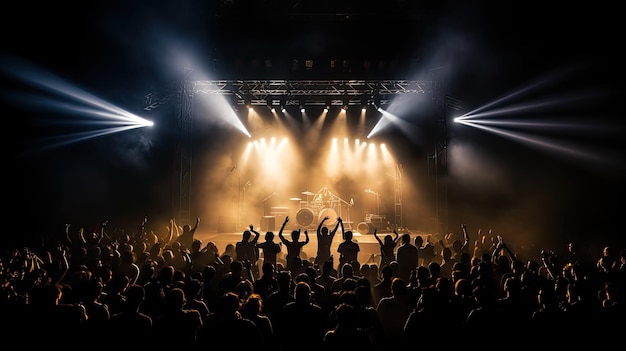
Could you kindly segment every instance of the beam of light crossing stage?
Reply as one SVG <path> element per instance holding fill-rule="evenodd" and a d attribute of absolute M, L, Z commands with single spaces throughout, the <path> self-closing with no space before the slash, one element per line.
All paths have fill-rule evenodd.
<path fill-rule="evenodd" d="M 511 93 L 486 104 L 466 113 L 462 117 L 466 115 L 475 115 L 479 112 L 498 104 L 509 100 L 524 93 L 528 92 L 539 87 L 546 85 L 548 82 L 553 81 L 562 76 L 566 74 L 568 70 L 564 70 L 563 72 L 558 72 L 551 75 L 543 79 L 537 81 L 521 88 Z M 570 67 L 569 71 L 573 70 Z"/>
<path fill-rule="evenodd" d="M 572 105 L 573 104 L 589 98 L 595 97 L 595 94 L 577 94 L 576 96 L 572 95 L 565 97 L 538 102 L 534 102 L 499 108 L 477 113 L 478 110 L 483 111 L 488 105 L 483 106 L 477 109 L 473 112 L 469 112 L 455 118 L 455 121 L 467 119 L 483 118 L 515 114 L 526 112 L 530 110 L 537 110 L 543 108 Z"/>
<path fill-rule="evenodd" d="M 212 120 L 221 122 L 229 125 L 244 133 L 248 138 L 252 138 L 252 136 L 248 131 L 239 117 L 236 112 L 225 97 L 220 95 L 210 95 L 205 98 L 211 103 L 209 107 L 205 108 L 212 110 L 206 112 L 206 115 L 211 116 Z M 204 114 L 201 111 L 200 115 Z"/>
<path fill-rule="evenodd" d="M 12 74 L 23 81 L 41 89 L 45 92 L 57 95 L 66 100 L 57 100 L 47 97 L 34 96 L 26 102 L 26 96 L 16 99 L 32 106 L 34 105 L 65 114 L 78 115 L 85 118 L 95 117 L 95 120 L 72 120 L 67 124 L 80 125 L 97 125 L 112 126 L 96 130 L 60 135 L 41 139 L 37 142 L 49 141 L 49 145 L 43 145 L 36 150 L 44 150 L 87 140 L 106 135 L 143 127 L 152 126 L 153 122 L 146 120 L 76 87 L 60 78 L 31 65 L 22 64 L 12 69 L 5 68 Z M 45 123 L 55 123 L 52 121 L 43 121 Z"/>
<path fill-rule="evenodd" d="M 28 153 L 47 150 L 95 138 L 110 134 L 117 133 L 140 127 L 136 125 L 126 125 L 126 126 L 103 129 L 83 132 L 71 133 L 38 139 L 39 143 L 44 144 L 39 147 L 31 149 Z"/>
<path fill-rule="evenodd" d="M 575 146 L 566 146 L 548 139 L 521 133 L 504 130 L 500 128 L 491 127 L 483 125 L 474 121 L 464 120 L 459 120 L 458 123 L 472 127 L 513 140 L 529 145 L 556 152 L 562 154 L 595 161 L 609 161 L 604 158 L 590 152 L 586 152 Z"/>
<path fill-rule="evenodd" d="M 412 126 L 406 121 L 389 112 L 386 111 L 379 107 L 378 110 L 382 115 L 382 116 L 375 125 L 367 136 L 368 139 L 372 137 L 383 130 L 391 124 L 401 127 L 398 129 L 404 132 L 412 130 Z"/>
<path fill-rule="evenodd" d="M 557 123 L 553 122 L 531 121 L 507 120 L 488 120 L 468 118 L 455 118 L 454 121 L 456 123 L 468 125 L 472 124 L 477 125 L 486 125 L 500 127 L 520 127 L 544 130 L 549 129 L 566 130 L 571 129 L 589 131 L 589 129 L 608 130 L 608 127 L 598 126 L 591 126 L 580 123 Z M 467 122 L 469 123 L 462 123 Z"/>
<path fill-rule="evenodd" d="M 86 118 L 90 117 L 103 118 L 107 118 L 104 120 L 100 119 L 77 121 L 73 119 L 72 124 L 100 124 L 123 125 L 131 126 L 135 128 L 147 126 L 152 126 L 154 122 L 132 115 L 120 115 L 120 114 L 88 107 L 42 97 L 29 95 L 27 96 L 16 96 L 15 99 L 21 99 L 25 104 L 36 105 L 47 109 L 65 113 L 79 115 Z M 46 121 L 46 123 L 52 123 L 52 121 Z M 66 124 L 66 121 L 61 122 Z"/>
<path fill-rule="evenodd" d="M 17 69 L 10 72 L 24 81 L 41 88 L 45 88 L 48 92 L 73 99 L 74 101 L 83 103 L 97 108 L 101 111 L 107 111 L 111 113 L 109 116 L 116 116 L 116 118 L 124 118 L 131 123 L 139 124 L 141 126 L 151 126 L 152 122 L 148 121 L 129 112 L 74 86 L 58 77 L 52 74 L 43 71 L 32 66 L 23 66 L 23 70 Z"/>

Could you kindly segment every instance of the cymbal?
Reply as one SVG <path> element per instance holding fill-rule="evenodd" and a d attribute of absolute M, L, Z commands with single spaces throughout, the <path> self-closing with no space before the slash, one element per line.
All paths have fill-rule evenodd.
<path fill-rule="evenodd" d="M 315 194 L 309 191 L 306 191 L 301 193 L 304 195 L 307 195 L 310 196 Z"/>
<path fill-rule="evenodd" d="M 293 197 L 288 200 L 297 201 L 301 201 L 302 199 L 301 198 Z"/>

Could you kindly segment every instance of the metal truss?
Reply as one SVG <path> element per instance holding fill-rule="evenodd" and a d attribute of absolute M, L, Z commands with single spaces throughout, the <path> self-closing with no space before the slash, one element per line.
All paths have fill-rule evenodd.
<path fill-rule="evenodd" d="M 200 80 L 200 81 L 185 81 L 185 89 L 189 94 L 218 95 L 232 96 L 235 104 L 242 105 L 287 106 L 291 105 L 312 106 L 353 105 L 370 105 L 383 106 L 401 95 L 432 94 L 434 84 L 430 81 L 396 80 Z M 146 95 L 144 110 L 151 110 L 159 107 L 171 99 L 180 95 L 180 85 L 174 85 L 157 92 Z"/>

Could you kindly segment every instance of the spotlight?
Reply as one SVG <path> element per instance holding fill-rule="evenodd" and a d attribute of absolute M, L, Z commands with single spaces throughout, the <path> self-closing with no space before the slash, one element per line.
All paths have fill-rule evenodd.
<path fill-rule="evenodd" d="M 361 98 L 361 107 L 362 112 L 365 112 L 367 108 L 368 102 L 369 100 L 367 95 L 362 95 Z"/>
<path fill-rule="evenodd" d="M 295 72 L 297 72 L 300 68 L 300 63 L 299 59 L 295 58 L 293 58 L 291 64 L 291 70 Z"/>
<path fill-rule="evenodd" d="M 344 73 L 348 73 L 351 72 L 350 60 L 348 59 L 343 59 L 342 64 L 342 70 Z"/>
<path fill-rule="evenodd" d="M 375 90 L 372 95 L 372 100 L 373 104 L 377 110 L 381 105 L 381 98 L 379 93 L 378 90 Z"/>
<path fill-rule="evenodd" d="M 337 70 L 338 62 L 337 64 L 337 59 L 330 59 L 329 64 L 329 65 L 330 72 L 336 72 Z"/>

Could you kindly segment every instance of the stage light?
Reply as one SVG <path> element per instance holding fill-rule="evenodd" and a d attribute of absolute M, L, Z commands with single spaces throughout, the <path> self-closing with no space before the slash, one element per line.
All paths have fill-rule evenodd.
<path fill-rule="evenodd" d="M 305 60 L 305 69 L 308 70 L 312 70 L 314 65 L 314 60 L 309 58 Z"/>
<path fill-rule="evenodd" d="M 378 110 L 380 108 L 381 104 L 381 97 L 378 91 L 379 90 L 374 90 L 373 94 L 372 95 L 372 102 L 375 107 Z"/>
<path fill-rule="evenodd" d="M 342 62 L 342 69 L 344 73 L 348 73 L 351 72 L 350 61 L 349 59 L 344 59 Z"/>
<path fill-rule="evenodd" d="M 336 72 L 337 70 L 337 59 L 331 59 L 329 62 L 329 66 L 330 72 Z"/>

